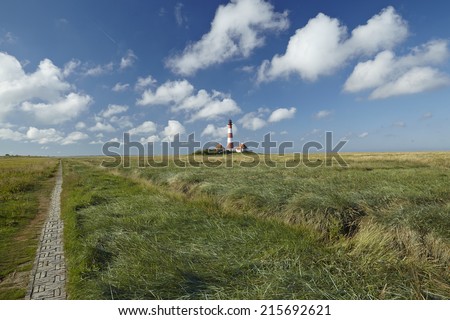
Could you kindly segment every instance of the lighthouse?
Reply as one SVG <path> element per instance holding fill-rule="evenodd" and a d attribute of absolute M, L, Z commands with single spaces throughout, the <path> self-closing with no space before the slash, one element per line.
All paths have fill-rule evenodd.
<path fill-rule="evenodd" d="M 231 151 L 232 151 L 234 147 L 233 142 L 232 124 L 232 120 L 230 119 L 228 123 L 228 130 L 227 141 L 226 150 Z"/>

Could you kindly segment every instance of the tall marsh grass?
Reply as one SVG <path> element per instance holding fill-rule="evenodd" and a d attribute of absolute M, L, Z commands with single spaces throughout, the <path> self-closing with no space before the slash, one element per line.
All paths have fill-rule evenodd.
<path fill-rule="evenodd" d="M 96 168 L 101 159 L 91 158 L 78 161 L 84 172 L 82 180 L 96 172 L 100 180 L 93 180 L 92 188 L 96 189 L 105 175 L 124 178 L 143 189 L 128 192 L 116 181 L 116 187 L 133 200 L 125 200 L 120 193 L 100 204 L 70 211 L 70 215 L 91 225 L 92 216 L 96 216 L 95 230 L 101 233 L 105 224 L 111 227 L 120 226 L 121 232 L 109 234 L 107 240 L 100 241 L 100 248 L 124 236 L 132 235 L 140 244 L 139 249 L 126 240 L 127 245 L 110 251 L 114 253 L 102 273 L 111 288 L 100 296 L 109 299 L 108 293 L 128 295 L 135 285 L 128 281 L 128 289 L 115 290 L 111 282 L 122 285 L 119 274 L 124 276 L 126 263 L 114 255 L 127 249 L 138 252 L 132 262 L 134 275 L 142 280 L 142 294 L 132 297 L 163 298 L 236 298 L 393 299 L 435 299 L 450 298 L 449 244 L 450 240 L 450 162 L 448 153 L 419 153 L 415 154 L 350 154 L 343 156 L 350 167 L 291 168 L 259 166 L 255 167 L 181 168 L 173 166 L 166 168 Z M 169 281 L 167 277 L 180 280 L 177 270 L 182 263 L 177 259 L 181 251 L 190 268 L 197 270 L 189 281 L 208 283 L 193 294 L 181 294 L 175 281 Z M 233 281 L 231 276 L 212 270 L 213 266 L 202 259 L 190 259 L 196 256 L 196 252 L 204 252 L 210 258 L 214 256 L 222 267 L 238 264 L 240 283 Z M 111 223 L 110 203 L 122 205 L 122 220 Z M 165 239 L 164 251 L 170 255 L 162 257 L 162 252 L 150 248 L 142 250 L 155 239 Z M 223 246 L 229 244 L 232 258 L 219 255 Z M 193 240 L 201 233 L 216 240 L 210 242 Z M 153 259 L 155 269 L 145 270 L 145 259 Z M 261 265 L 261 256 L 253 261 L 255 247 L 266 258 Z M 243 219 L 250 222 L 254 229 L 235 224 Z M 220 232 L 216 227 L 224 224 L 225 219 L 230 226 Z M 212 227 L 207 232 L 199 230 L 208 222 Z M 208 280 L 197 280 L 200 269 Z M 145 209 L 136 209 L 135 202 L 145 205 Z M 286 161 L 287 156 L 279 156 L 276 161 Z M 154 198 L 170 199 L 165 202 L 157 202 Z M 142 226 L 139 219 L 144 219 L 149 225 Z M 79 288 L 74 288 L 73 293 L 84 292 Z M 301 243 L 309 238 L 307 247 Z M 93 193 L 86 187 L 86 195 Z M 159 279 L 157 286 L 152 277 Z M 252 268 L 244 267 L 250 262 Z M 69 194 L 71 201 L 77 200 Z M 264 248 L 257 244 L 268 244 Z M 230 244 L 239 239 L 238 244 Z"/>

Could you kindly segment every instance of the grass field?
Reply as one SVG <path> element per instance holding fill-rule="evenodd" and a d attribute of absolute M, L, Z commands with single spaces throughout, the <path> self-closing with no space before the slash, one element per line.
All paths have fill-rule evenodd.
<path fill-rule="evenodd" d="M 138 168 L 135 160 L 131 168 L 100 168 L 101 158 L 64 160 L 63 216 L 66 224 L 65 235 L 69 272 L 69 294 L 72 299 L 388 299 L 450 299 L 450 153 L 425 153 L 387 154 L 348 154 L 343 157 L 350 166 L 309 168 L 301 165 L 295 168 L 257 166 L 252 168 L 240 166 L 211 168 L 199 167 Z M 279 156 L 275 160 L 279 165 L 289 158 Z M 232 161 L 238 163 L 243 156 L 235 156 Z M 226 158 L 219 157 L 215 160 L 226 162 Z"/>
<path fill-rule="evenodd" d="M 51 178 L 56 170 L 58 159 L 25 157 L 0 157 L 0 299 L 17 299 L 25 296 L 30 271 L 35 257 L 38 239 L 45 213 L 53 183 Z"/>

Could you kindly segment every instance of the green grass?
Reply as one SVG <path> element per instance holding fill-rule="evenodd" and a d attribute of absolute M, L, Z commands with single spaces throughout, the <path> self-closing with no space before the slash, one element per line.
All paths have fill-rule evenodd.
<path fill-rule="evenodd" d="M 26 272 L 30 270 L 35 257 L 39 233 L 41 227 L 38 213 L 45 211 L 45 197 L 49 198 L 52 186 L 49 181 L 56 169 L 57 159 L 24 157 L 0 157 L 0 287 L 0 299 L 19 299 L 25 296 L 28 279 Z"/>
<path fill-rule="evenodd" d="M 345 155 L 349 168 L 269 168 L 262 166 L 251 168 L 236 167 L 202 168 L 99 168 L 100 159 L 94 158 L 66 162 L 63 201 L 69 274 L 69 294 L 72 299 L 345 299 L 435 299 L 450 298 L 449 251 L 450 188 L 448 183 L 449 153 L 429 154 L 363 154 Z M 278 163 L 287 158 L 278 157 Z"/>

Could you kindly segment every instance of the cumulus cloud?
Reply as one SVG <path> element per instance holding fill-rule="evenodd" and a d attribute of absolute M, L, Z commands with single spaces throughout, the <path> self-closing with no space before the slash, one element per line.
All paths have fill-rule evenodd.
<path fill-rule="evenodd" d="M 193 121 L 201 119 L 214 119 L 220 116 L 236 114 L 242 112 L 234 100 L 230 98 L 219 98 L 210 96 L 209 101 L 203 105 L 202 104 L 198 110 L 191 115 L 190 121 Z"/>
<path fill-rule="evenodd" d="M 277 122 L 281 121 L 285 119 L 293 118 L 296 112 L 296 108 L 293 107 L 289 109 L 285 108 L 281 108 L 277 109 L 270 113 L 270 109 L 266 108 L 258 108 L 258 112 L 252 112 L 245 114 L 242 118 L 238 120 L 238 123 L 242 125 L 245 128 L 254 131 L 258 130 L 264 127 L 269 123 Z M 264 119 L 269 112 L 270 114 L 267 120 Z"/>
<path fill-rule="evenodd" d="M 88 139 L 89 137 L 86 133 L 78 132 L 80 131 L 76 131 L 71 133 L 64 138 L 61 143 L 63 145 L 67 145 L 76 143 L 82 140 Z"/>
<path fill-rule="evenodd" d="M 398 57 L 390 50 L 386 50 L 378 54 L 374 59 L 359 63 L 354 69 L 344 85 L 344 91 L 353 93 L 365 90 L 372 90 L 370 98 L 375 99 L 386 98 L 391 96 L 416 93 L 434 89 L 443 86 L 450 84 L 450 80 L 448 76 L 432 66 L 440 65 L 448 59 L 449 54 L 447 41 L 443 40 L 434 40 L 420 46 L 413 48 L 409 54 Z"/>
<path fill-rule="evenodd" d="M 26 133 L 26 137 L 33 142 L 36 142 L 40 144 L 46 144 L 52 142 L 58 142 L 62 140 L 63 140 L 63 138 L 60 132 L 59 132 L 53 128 L 47 129 L 38 129 L 34 127 L 30 127 Z"/>
<path fill-rule="evenodd" d="M 127 90 L 130 85 L 126 83 L 124 84 L 123 84 L 119 82 L 117 83 L 113 86 L 112 91 L 117 92 L 121 92 Z"/>
<path fill-rule="evenodd" d="M 217 126 L 213 124 L 208 124 L 203 131 L 202 130 L 201 136 L 209 137 L 213 139 L 219 139 L 226 138 L 227 136 L 228 131 L 228 127 L 227 125 L 221 126 Z M 237 124 L 233 124 L 233 133 L 235 134 L 239 132 L 238 126 L 235 125 Z"/>
<path fill-rule="evenodd" d="M 112 128 L 112 125 L 108 123 L 98 122 L 96 122 L 96 123 L 93 127 L 89 128 L 89 131 L 96 132 L 114 132 L 115 130 L 113 126 Z"/>
<path fill-rule="evenodd" d="M 201 119 L 213 119 L 223 115 L 230 115 L 242 112 L 236 102 L 227 95 L 223 93 L 214 90 L 210 93 L 202 89 L 195 93 L 194 86 L 186 80 L 180 80 L 178 81 L 168 81 L 157 88 L 156 90 L 148 89 L 144 91 L 141 97 L 137 102 L 138 105 L 164 105 L 171 106 L 172 112 L 183 112 L 187 113 L 189 117 L 189 121 L 193 121 Z"/>
<path fill-rule="evenodd" d="M 160 134 L 160 137 L 161 135 L 163 141 L 173 141 L 175 135 L 180 134 L 180 135 L 185 133 L 186 132 L 185 128 L 179 121 L 175 120 L 170 120 L 169 119 L 168 124 Z"/>
<path fill-rule="evenodd" d="M 150 75 L 146 77 L 139 77 L 135 85 L 135 90 L 139 91 L 144 90 L 148 87 L 156 84 L 157 81 Z"/>
<path fill-rule="evenodd" d="M 98 65 L 94 67 L 88 68 L 85 70 L 84 75 L 86 76 L 90 76 L 94 77 L 109 73 L 113 71 L 114 64 L 111 61 L 110 63 L 103 65 Z"/>
<path fill-rule="evenodd" d="M 137 57 L 132 50 L 128 50 L 125 56 L 121 58 L 120 65 L 120 69 L 122 69 L 122 70 L 130 67 L 133 66 L 134 62 L 136 61 Z"/>
<path fill-rule="evenodd" d="M 315 114 L 314 117 L 315 118 L 319 120 L 327 117 L 331 115 L 332 113 L 331 111 L 327 110 L 321 110 Z"/>
<path fill-rule="evenodd" d="M 121 128 L 129 128 L 133 127 L 133 122 L 132 122 L 130 117 L 128 116 L 113 116 L 108 120 L 112 123 L 116 125 Z"/>
<path fill-rule="evenodd" d="M 320 13 L 309 21 L 303 28 L 297 29 L 295 34 L 290 39 L 286 51 L 283 55 L 275 55 L 271 61 L 267 60 L 263 62 L 259 69 L 257 78 L 258 82 L 264 82 L 271 81 L 279 77 L 286 77 L 293 73 L 299 75 L 303 80 L 314 81 L 319 77 L 332 74 L 349 60 L 358 56 L 375 54 L 381 50 L 390 49 L 405 39 L 408 34 L 407 23 L 398 15 L 393 7 L 387 7 L 378 14 L 369 19 L 366 24 L 357 27 L 348 35 L 347 28 L 336 19 Z"/>
<path fill-rule="evenodd" d="M 180 81 L 168 81 L 162 85 L 157 88 L 156 91 L 149 89 L 143 92 L 142 97 L 137 102 L 138 105 L 165 105 L 173 103 L 179 103 L 186 98 L 191 95 L 195 88 L 186 80 Z"/>
<path fill-rule="evenodd" d="M 79 122 L 75 125 L 75 128 L 78 130 L 84 129 L 86 128 L 86 124 L 83 122 L 81 121 Z"/>
<path fill-rule="evenodd" d="M 75 118 L 89 106 L 93 99 L 89 96 L 73 92 L 74 87 L 64 79 L 64 72 L 56 66 L 48 59 L 42 60 L 35 72 L 27 74 L 18 60 L 13 56 L 0 52 L 0 120 L 6 118 L 10 112 L 24 111 L 32 114 L 36 119 L 42 123 L 51 124 L 58 124 Z M 36 100 L 41 102 L 35 103 Z"/>
<path fill-rule="evenodd" d="M 0 128 L 0 140 L 24 141 L 28 141 L 35 142 L 40 144 L 57 143 L 64 145 L 72 144 L 77 142 L 88 138 L 87 134 L 77 131 L 71 133 L 64 137 L 63 133 L 60 132 L 53 128 L 45 129 L 39 129 L 35 127 L 29 127 L 25 134 L 19 131 L 14 131 L 10 129 L 6 128 Z"/>
<path fill-rule="evenodd" d="M 273 6 L 269 3 L 263 0 L 231 0 L 231 2 L 225 5 L 220 5 L 211 24 L 211 28 L 209 32 L 203 35 L 199 41 L 189 45 L 184 49 L 183 53 L 167 59 L 167 65 L 173 72 L 183 75 L 194 75 L 199 69 L 204 69 L 212 65 L 224 62 L 235 57 L 247 57 L 252 53 L 255 48 L 260 47 L 264 44 L 265 39 L 263 34 L 268 31 L 278 31 L 287 29 L 289 23 L 287 17 L 287 12 L 281 13 L 275 12 Z"/>
<path fill-rule="evenodd" d="M 71 60 L 64 65 L 63 72 L 64 77 L 68 77 L 70 75 L 78 68 L 81 63 L 80 61 L 76 60 Z"/>
<path fill-rule="evenodd" d="M 157 130 L 157 126 L 154 122 L 150 121 L 146 121 L 137 127 L 130 130 L 129 131 L 130 134 L 152 134 L 156 132 Z"/>
<path fill-rule="evenodd" d="M 87 109 L 88 106 L 92 101 L 91 97 L 82 95 L 75 93 L 69 93 L 68 95 L 60 100 L 53 103 L 40 103 L 34 104 L 27 101 L 23 102 L 21 108 L 22 110 L 33 114 L 38 121 L 45 124 L 59 124 L 75 118 L 80 114 Z"/>
<path fill-rule="evenodd" d="M 418 93 L 435 89 L 441 87 L 450 85 L 450 78 L 445 74 L 435 69 L 427 67 L 417 67 L 408 71 L 398 78 L 375 89 L 370 96 L 371 99 L 380 99 L 393 96 Z"/>
<path fill-rule="evenodd" d="M 296 108 L 294 107 L 289 108 L 291 109 L 284 108 L 280 108 L 273 111 L 269 117 L 268 122 L 278 122 L 282 120 L 287 119 L 293 118 L 296 112 Z"/>
<path fill-rule="evenodd" d="M 128 110 L 128 106 L 124 105 L 109 104 L 108 107 L 100 112 L 100 116 L 104 117 L 105 118 L 110 118 L 111 116 L 125 112 Z"/>
<path fill-rule="evenodd" d="M 208 124 L 202 132 L 201 134 L 202 138 L 204 136 L 210 137 L 214 139 L 222 138 L 227 136 L 227 126 L 217 127 L 216 126 L 212 124 Z"/>
<path fill-rule="evenodd" d="M 18 131 L 11 130 L 10 128 L 0 128 L 0 139 L 3 140 L 22 141 L 25 137 L 26 136 L 22 133 Z"/>
<path fill-rule="evenodd" d="M 255 112 L 245 114 L 240 120 L 239 118 L 238 123 L 242 125 L 245 128 L 250 130 L 255 131 L 264 127 L 267 123 L 264 119 L 263 119 Z"/>
<path fill-rule="evenodd" d="M 150 136 L 145 138 L 141 138 L 140 141 L 141 144 L 152 143 L 154 143 L 160 141 L 160 139 L 158 135 L 152 135 Z"/>

